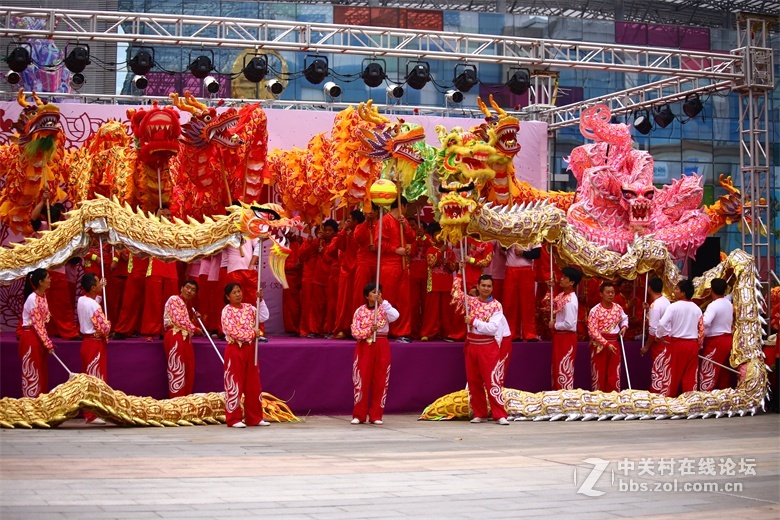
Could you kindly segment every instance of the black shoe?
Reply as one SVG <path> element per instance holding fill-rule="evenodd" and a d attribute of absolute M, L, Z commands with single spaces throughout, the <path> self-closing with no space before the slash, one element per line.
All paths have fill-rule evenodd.
<path fill-rule="evenodd" d="M 398 343 L 402 343 L 407 344 L 412 342 L 413 341 L 409 338 L 404 336 L 396 339 L 397 344 Z"/>
<path fill-rule="evenodd" d="M 116 340 L 124 340 L 126 339 L 126 335 L 123 333 L 116 332 L 115 334 L 114 332 L 113 339 Z"/>
<path fill-rule="evenodd" d="M 263 336 L 258 336 L 257 339 L 259 342 L 266 343 L 269 341 L 267 337 Z"/>

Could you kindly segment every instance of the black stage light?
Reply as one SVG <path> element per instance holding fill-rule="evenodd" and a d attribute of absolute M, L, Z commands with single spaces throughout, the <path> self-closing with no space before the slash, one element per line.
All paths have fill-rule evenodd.
<path fill-rule="evenodd" d="M 135 75 L 142 76 L 148 74 L 155 64 L 154 51 L 151 47 L 137 47 L 138 51 L 128 62 L 130 68 Z"/>
<path fill-rule="evenodd" d="M 326 57 L 316 56 L 310 55 L 306 57 L 305 66 L 303 73 L 304 77 L 312 84 L 320 84 L 328 74 L 328 61 Z"/>
<path fill-rule="evenodd" d="M 666 104 L 660 107 L 656 107 L 654 110 L 653 118 L 656 124 L 661 128 L 665 128 L 674 121 L 675 117 L 668 104 Z"/>
<path fill-rule="evenodd" d="M 213 69 L 213 61 L 208 55 L 199 55 L 189 64 L 188 68 L 192 75 L 199 79 L 205 79 Z"/>
<path fill-rule="evenodd" d="M 530 87 L 530 72 L 528 69 L 520 68 L 512 68 L 508 71 L 508 79 L 506 85 L 513 94 L 521 95 L 527 92 Z M 511 76 L 509 76 L 511 72 Z"/>
<path fill-rule="evenodd" d="M 703 105 L 698 94 L 694 94 L 686 96 L 683 106 L 683 111 L 688 117 L 693 118 L 703 111 Z"/>
<path fill-rule="evenodd" d="M 652 122 L 650 119 L 649 114 L 647 110 L 642 110 L 634 113 L 634 120 L 633 125 L 636 130 L 643 135 L 647 135 L 652 129 Z"/>
<path fill-rule="evenodd" d="M 247 64 L 246 58 L 249 56 L 245 54 L 244 59 L 243 76 L 249 81 L 253 83 L 258 83 L 264 79 L 268 72 L 268 67 L 266 55 L 254 55 Z"/>
<path fill-rule="evenodd" d="M 9 67 L 13 72 L 22 73 L 32 62 L 29 49 L 22 45 L 27 45 L 29 48 L 29 44 L 17 44 L 18 46 L 8 54 L 6 61 Z"/>
<path fill-rule="evenodd" d="M 456 65 L 455 70 L 455 77 L 453 80 L 453 84 L 458 91 L 465 93 L 470 91 L 478 82 L 476 67 L 472 65 Z M 458 74 L 459 67 L 463 70 Z"/>
<path fill-rule="evenodd" d="M 69 71 L 73 73 L 81 73 L 91 63 L 90 58 L 90 50 L 88 45 L 77 44 L 69 53 L 66 45 L 66 57 L 64 60 L 64 64 Z"/>
<path fill-rule="evenodd" d="M 366 85 L 373 88 L 380 86 L 386 77 L 384 69 L 381 63 L 374 61 L 367 64 L 361 74 L 361 77 Z"/>
<path fill-rule="evenodd" d="M 430 65 L 426 62 L 421 62 L 407 62 L 407 68 L 406 83 L 412 88 L 416 90 L 422 89 L 430 80 Z M 413 65 L 413 66 L 410 71 L 409 65 Z"/>

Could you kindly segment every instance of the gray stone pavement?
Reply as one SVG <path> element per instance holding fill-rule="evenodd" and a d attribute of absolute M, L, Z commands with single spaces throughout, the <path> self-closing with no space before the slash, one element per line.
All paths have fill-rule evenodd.
<path fill-rule="evenodd" d="M 54 430 L 0 430 L 0 519 L 204 519 L 281 518 L 285 519 L 464 518 L 717 518 L 762 520 L 780 518 L 780 414 L 708 420 L 605 422 L 516 422 L 507 427 L 461 421 L 422 422 L 411 416 L 386 416 L 384 426 L 349 425 L 349 417 L 311 416 L 301 423 L 240 430 L 217 426 L 170 428 L 139 428 L 97 427 L 73 420 Z"/>

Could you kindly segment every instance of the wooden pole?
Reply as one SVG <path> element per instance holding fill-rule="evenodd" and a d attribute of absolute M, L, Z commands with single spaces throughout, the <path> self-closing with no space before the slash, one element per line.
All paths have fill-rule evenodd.
<path fill-rule="evenodd" d="M 383 209 L 380 205 L 379 212 L 379 220 L 377 253 L 376 282 L 375 281 L 376 286 L 375 290 L 379 295 L 380 273 L 381 247 L 382 243 L 382 233 L 383 227 L 382 223 L 383 219 Z M 378 318 L 378 307 L 375 302 L 374 309 L 374 325 L 376 325 Z M 375 342 L 376 338 L 376 330 L 372 337 L 372 342 Z"/>
<path fill-rule="evenodd" d="M 467 317 L 469 315 L 468 302 L 468 294 L 466 276 L 465 268 L 466 254 L 466 249 L 464 246 L 466 239 L 464 237 L 460 239 L 461 261 L 461 270 L 463 287 L 464 297 L 464 310 Z M 470 325 L 467 324 L 467 332 L 470 332 Z"/>
<path fill-rule="evenodd" d="M 101 275 L 101 279 L 105 281 L 105 277 L 104 260 L 103 251 L 102 236 L 98 235 L 99 240 L 100 254 Z M 106 290 L 104 284 L 102 288 L 103 304 L 103 308 L 107 320 L 108 318 L 107 305 Z"/>
<path fill-rule="evenodd" d="M 260 245 L 258 254 L 257 273 L 257 286 L 256 311 L 255 330 L 259 329 L 260 300 L 261 280 L 263 249 L 262 239 L 260 239 L 259 245 Z M 256 336 L 255 342 L 254 363 L 256 367 L 258 364 L 258 345 L 259 341 Z"/>

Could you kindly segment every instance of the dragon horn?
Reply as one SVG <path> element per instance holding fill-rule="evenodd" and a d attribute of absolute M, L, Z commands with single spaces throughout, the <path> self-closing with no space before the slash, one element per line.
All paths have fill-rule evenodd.
<path fill-rule="evenodd" d="M 205 110 L 208 106 L 204 104 L 197 101 L 195 97 L 188 91 L 185 91 L 185 97 L 186 101 L 188 104 L 201 110 Z"/>
<path fill-rule="evenodd" d="M 20 88 L 17 95 L 17 100 L 20 106 L 24 108 L 28 107 L 29 105 L 24 94 L 24 92 L 23 88 Z"/>
<path fill-rule="evenodd" d="M 486 119 L 492 118 L 492 114 L 489 109 L 481 99 L 480 97 L 477 97 L 477 102 L 479 107 L 482 112 L 486 117 Z M 492 94 L 491 96 L 491 103 L 492 101 Z"/>
<path fill-rule="evenodd" d="M 194 114 L 196 110 L 195 108 L 182 101 L 177 93 L 170 93 L 170 97 L 172 100 L 174 105 L 181 110 Z"/>
<path fill-rule="evenodd" d="M 33 90 L 32 95 L 34 100 L 37 106 L 42 106 L 45 104 Z"/>
<path fill-rule="evenodd" d="M 489 100 L 491 105 L 496 111 L 500 116 L 506 116 L 506 112 L 495 102 L 492 94 L 489 95 Z"/>
<path fill-rule="evenodd" d="M 437 134 L 439 141 L 443 143 L 446 138 L 447 134 L 446 128 L 442 125 L 438 125 L 435 127 L 435 131 Z"/>
<path fill-rule="evenodd" d="M 370 100 L 364 104 L 365 103 L 360 103 L 358 107 L 358 116 L 365 121 L 380 125 L 384 124 L 389 123 L 389 119 L 379 114 L 377 108 L 372 106 L 374 100 Z"/>

